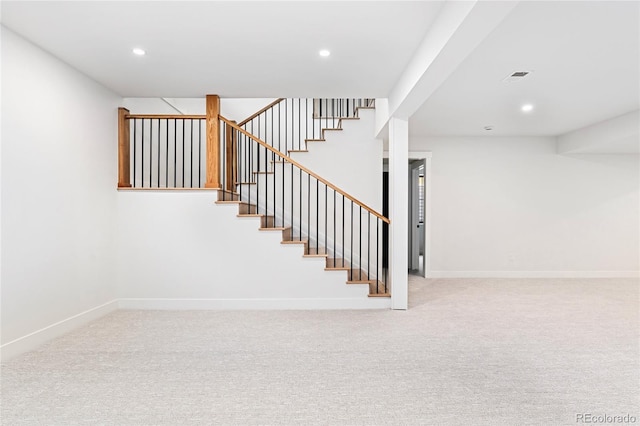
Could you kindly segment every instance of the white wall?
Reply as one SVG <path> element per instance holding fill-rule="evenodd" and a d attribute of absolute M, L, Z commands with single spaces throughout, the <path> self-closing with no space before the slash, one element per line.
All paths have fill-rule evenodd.
<path fill-rule="evenodd" d="M 325 131 L 325 142 L 308 142 L 308 148 L 309 152 L 291 153 L 292 158 L 353 196 L 378 212 L 382 212 L 382 190 L 383 144 L 382 139 L 376 139 L 374 134 L 375 120 L 375 109 L 359 109 L 360 120 L 346 120 L 342 122 L 343 131 Z"/>
<path fill-rule="evenodd" d="M 635 155 L 556 155 L 555 138 L 513 137 L 495 138 L 463 137 L 437 138 L 412 138 L 409 146 L 411 151 L 432 151 L 432 268 L 434 276 L 601 276 L 637 275 L 639 267 L 639 157 Z"/>
<path fill-rule="evenodd" d="M 6 344 L 54 324 L 109 302 L 115 298 L 115 275 L 114 271 L 116 186 L 117 110 L 120 98 L 80 73 L 8 30 L 2 27 L 2 243 L 2 334 L 3 356 L 21 344 Z M 24 340 L 37 339 L 47 331 Z"/>
<path fill-rule="evenodd" d="M 220 98 L 220 105 L 221 115 L 230 120 L 241 121 L 273 102 L 276 98 Z M 179 113 L 166 102 L 159 98 L 124 98 L 122 106 L 129 109 L 132 114 L 177 114 Z M 166 100 L 183 114 L 192 115 L 206 114 L 205 93 L 202 98 L 167 98 Z"/>
<path fill-rule="evenodd" d="M 560 135 L 557 139 L 557 152 L 561 154 L 597 153 L 602 154 L 640 154 L 640 110 L 636 110 L 595 124 Z"/>
<path fill-rule="evenodd" d="M 325 258 L 304 258 L 302 245 L 281 245 L 282 233 L 278 231 L 259 231 L 260 218 L 237 218 L 237 204 L 215 205 L 216 191 L 124 191 L 118 192 L 118 292 L 123 307 L 140 308 L 324 308 L 384 307 L 389 305 L 389 299 L 368 298 L 368 285 L 346 285 L 346 271 L 324 271 Z"/>

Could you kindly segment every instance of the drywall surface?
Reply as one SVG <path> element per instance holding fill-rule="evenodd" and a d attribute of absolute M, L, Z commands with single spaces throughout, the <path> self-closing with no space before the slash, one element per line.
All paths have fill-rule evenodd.
<path fill-rule="evenodd" d="M 112 301 L 115 297 L 115 217 L 117 172 L 117 108 L 121 98 L 2 26 L 2 322 L 2 345 L 36 333 L 45 328 Z"/>
<path fill-rule="evenodd" d="M 639 268 L 639 157 L 635 155 L 557 155 L 554 138 L 519 137 L 484 138 L 474 137 L 441 137 L 410 140 L 410 151 L 432 151 L 432 269 L 435 276 L 636 276 Z"/>
<path fill-rule="evenodd" d="M 205 96 L 201 98 L 124 98 L 122 106 L 130 110 L 131 114 L 180 114 L 191 115 L 206 114 Z M 265 107 L 275 100 L 275 98 L 220 98 L 220 114 L 230 120 L 239 122 Z"/>
<path fill-rule="evenodd" d="M 371 109 L 359 109 L 359 120 L 344 120 L 342 124 L 342 130 L 325 131 L 325 142 L 307 142 L 308 152 L 291 153 L 292 158 L 365 204 L 378 212 L 382 212 L 382 188 L 383 144 L 381 139 L 376 139 L 374 134 L 375 120 L 375 111 Z"/>
<path fill-rule="evenodd" d="M 209 307 L 276 308 L 380 307 L 380 302 L 368 297 L 368 285 L 346 285 L 346 271 L 324 271 L 325 258 L 303 258 L 303 245 L 281 245 L 282 235 L 281 231 L 259 231 L 260 219 L 256 217 L 237 218 L 238 209 L 236 204 L 215 204 L 216 191 L 125 191 L 118 192 L 118 292 L 120 299 L 139 308 L 160 299 L 170 306 L 182 306 L 189 301 L 198 300 Z"/>

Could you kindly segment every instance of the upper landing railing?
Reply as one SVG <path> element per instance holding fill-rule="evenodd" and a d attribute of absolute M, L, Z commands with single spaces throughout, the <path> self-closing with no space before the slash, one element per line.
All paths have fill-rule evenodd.
<path fill-rule="evenodd" d="M 343 119 L 353 119 L 358 118 L 359 108 L 373 108 L 375 100 L 371 98 L 340 98 L 336 99 L 314 98 L 280 98 L 236 125 L 255 136 L 284 154 L 290 151 L 305 151 L 307 141 L 322 141 L 325 136 L 324 131 L 341 128 Z"/>
<path fill-rule="evenodd" d="M 218 133 L 219 98 L 215 94 L 206 97 L 206 115 L 176 115 L 130 114 L 126 108 L 119 108 L 119 188 L 219 188 L 221 163 L 219 159 L 221 147 Z M 341 128 L 341 120 L 357 118 L 360 108 L 373 108 L 374 99 L 366 98 L 313 99 L 309 98 L 280 98 L 238 123 L 238 126 L 286 155 L 292 152 L 306 150 L 307 141 L 324 140 L 324 130 Z"/>
<path fill-rule="evenodd" d="M 220 188 L 219 133 L 219 96 L 209 94 L 206 99 L 206 115 L 178 115 L 132 114 L 125 108 L 119 108 L 118 181 L 118 188 Z"/>

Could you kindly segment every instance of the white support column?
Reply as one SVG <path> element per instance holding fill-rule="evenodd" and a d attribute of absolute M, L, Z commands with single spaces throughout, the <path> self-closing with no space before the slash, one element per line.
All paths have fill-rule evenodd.
<path fill-rule="evenodd" d="M 390 228 L 389 265 L 390 272 L 392 309 L 406 310 L 408 305 L 408 187 L 408 121 L 392 117 L 389 121 L 389 208 L 391 224 Z"/>

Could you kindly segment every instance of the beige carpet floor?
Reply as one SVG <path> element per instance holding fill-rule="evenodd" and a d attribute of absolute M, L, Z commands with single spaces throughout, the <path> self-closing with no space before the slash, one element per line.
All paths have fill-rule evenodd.
<path fill-rule="evenodd" d="M 410 311 L 118 311 L 1 366 L 1 425 L 366 425 L 576 425 L 578 414 L 617 416 L 632 415 L 640 423 L 638 279 L 557 280 L 547 279 L 426 279 L 410 277 Z"/>

